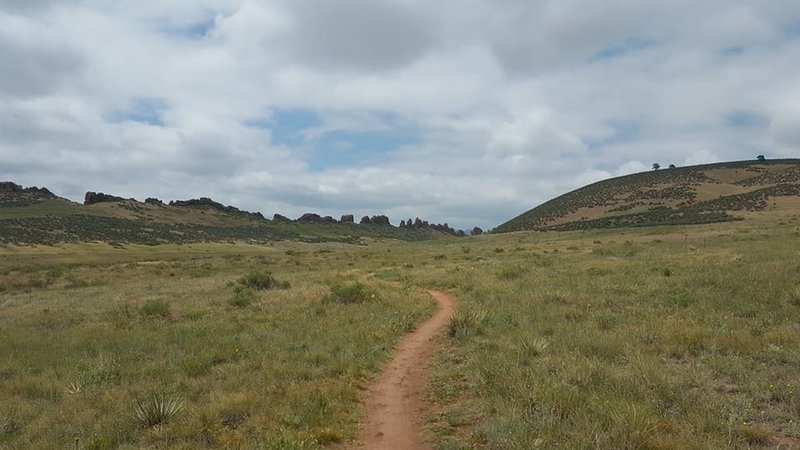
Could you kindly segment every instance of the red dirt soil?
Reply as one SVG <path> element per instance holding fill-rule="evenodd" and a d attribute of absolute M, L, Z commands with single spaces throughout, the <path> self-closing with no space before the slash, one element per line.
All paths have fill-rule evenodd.
<path fill-rule="evenodd" d="M 400 341 L 394 357 L 385 368 L 378 383 L 371 388 L 365 404 L 367 419 L 356 448 L 375 450 L 432 449 L 431 445 L 424 440 L 421 432 L 425 409 L 424 399 L 428 380 L 428 363 L 436 345 L 436 336 L 445 326 L 457 308 L 458 300 L 453 295 L 439 291 L 429 291 L 439 304 L 439 309 L 434 316 L 423 323 L 413 332 L 407 335 Z"/>

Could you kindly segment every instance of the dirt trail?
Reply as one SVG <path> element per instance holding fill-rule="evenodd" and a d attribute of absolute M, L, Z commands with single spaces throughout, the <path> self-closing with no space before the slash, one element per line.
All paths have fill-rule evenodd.
<path fill-rule="evenodd" d="M 376 385 L 372 387 L 365 405 L 367 419 L 357 447 L 370 450 L 387 449 L 397 450 L 408 449 L 431 449 L 422 437 L 421 429 L 424 416 L 424 398 L 428 377 L 428 364 L 435 346 L 435 337 L 455 312 L 458 301 L 453 295 L 439 291 L 429 291 L 439 304 L 439 309 L 434 316 L 423 323 L 413 332 L 404 337 L 399 344 L 394 357 L 384 369 L 382 376 Z"/>

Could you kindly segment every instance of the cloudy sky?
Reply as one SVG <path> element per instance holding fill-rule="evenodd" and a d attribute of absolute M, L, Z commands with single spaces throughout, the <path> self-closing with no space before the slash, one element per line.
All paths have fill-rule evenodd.
<path fill-rule="evenodd" d="M 682 165 L 727 160 L 800 156 L 800 2 L 793 0 L 458 0 L 0 0 L 0 180 L 49 187 L 62 196 L 81 201 L 87 189 L 142 199 L 151 195 L 167 200 L 206 196 L 250 210 L 294 216 L 311 211 L 323 214 L 388 214 L 394 221 L 417 216 L 461 227 L 492 227 L 552 197 L 599 179 L 648 169 L 653 162 Z"/>

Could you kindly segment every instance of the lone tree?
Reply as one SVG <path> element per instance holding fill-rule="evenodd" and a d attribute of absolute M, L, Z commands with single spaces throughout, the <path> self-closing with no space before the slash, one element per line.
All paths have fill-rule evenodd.
<path fill-rule="evenodd" d="M 757 160 L 761 162 L 766 161 L 766 159 L 764 155 L 758 155 L 757 158 Z"/>
<path fill-rule="evenodd" d="M 652 165 L 652 169 L 656 171 L 660 169 L 660 167 L 661 167 L 659 163 L 653 163 Z"/>

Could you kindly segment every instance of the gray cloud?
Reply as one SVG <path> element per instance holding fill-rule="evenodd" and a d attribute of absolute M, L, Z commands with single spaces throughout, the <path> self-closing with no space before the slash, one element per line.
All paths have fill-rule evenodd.
<path fill-rule="evenodd" d="M 0 96 L 26 97 L 39 96 L 55 92 L 60 88 L 63 81 L 67 78 L 73 76 L 85 67 L 85 61 L 71 49 L 67 47 L 37 36 L 30 36 L 41 30 L 28 30 L 24 36 L 15 36 L 7 30 L 0 30 L 0 61 L 4 61 L 2 73 L 0 77 Z"/>
<path fill-rule="evenodd" d="M 285 48 L 291 58 L 325 69 L 383 70 L 400 68 L 416 61 L 438 44 L 435 18 L 426 17 L 423 10 L 391 1 L 378 2 L 370 0 L 345 0 L 334 2 L 322 2 L 311 0 L 300 0 L 290 2 L 291 26 L 287 35 L 282 36 L 277 42 Z"/>
<path fill-rule="evenodd" d="M 42 10 L 48 8 L 57 3 L 59 3 L 59 0 L 4 0 L 0 5 L 0 11 L 6 11 L 14 13 L 28 13 Z"/>
<path fill-rule="evenodd" d="M 293 216 L 310 211 L 334 215 L 388 213 L 394 221 L 419 216 L 461 227 L 491 227 L 554 196 L 600 178 L 649 168 L 653 162 L 676 164 L 798 154 L 800 111 L 800 3 L 784 0 L 759 2 L 714 0 L 699 3 L 682 0 L 588 2 L 576 0 L 424 2 L 420 0 L 347 0 L 342 2 L 215 0 L 55 1 L 5 1 L 0 6 L 0 57 L 6 63 L 0 73 L 0 178 L 46 186 L 80 201 L 84 190 L 102 190 L 132 197 L 188 198 L 203 195 L 247 209 Z M 286 140 L 268 119 L 274 111 L 300 111 L 283 125 L 303 135 L 357 136 L 376 131 L 386 132 L 404 144 L 387 150 L 368 138 L 352 141 L 372 157 L 353 166 L 328 165 L 307 147 L 313 139 Z M 255 118 L 265 118 L 266 129 L 245 125 Z M 303 115 L 314 118 L 312 129 L 303 124 Z M 157 105 L 142 105 L 142 99 L 158 99 Z"/>

